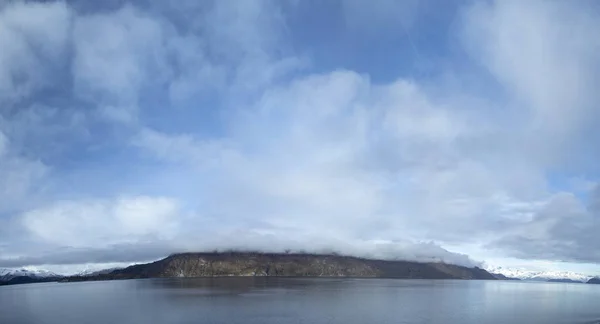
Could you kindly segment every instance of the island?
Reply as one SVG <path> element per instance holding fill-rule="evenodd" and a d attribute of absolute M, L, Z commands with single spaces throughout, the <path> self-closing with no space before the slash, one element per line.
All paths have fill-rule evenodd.
<path fill-rule="evenodd" d="M 190 253 L 174 254 L 156 262 L 134 265 L 126 268 L 91 276 L 74 276 L 62 278 L 61 281 L 79 281 L 125 279 L 154 278 L 173 278 L 243 276 L 314 277 L 392 278 L 413 279 L 463 279 L 496 280 L 494 276 L 483 269 L 476 267 L 471 268 L 457 265 L 435 262 L 423 263 L 395 260 L 379 260 L 337 255 L 325 255 L 302 253 L 267 253 L 245 252 L 208 252 L 203 253 Z"/>

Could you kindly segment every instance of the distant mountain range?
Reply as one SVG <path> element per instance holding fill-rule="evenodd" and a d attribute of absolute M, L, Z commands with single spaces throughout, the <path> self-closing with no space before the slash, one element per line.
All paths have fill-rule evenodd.
<path fill-rule="evenodd" d="M 494 276 L 480 268 L 470 268 L 456 265 L 440 263 L 421 263 L 405 261 L 397 261 L 375 260 L 336 255 L 259 253 L 241 252 L 228 252 L 224 253 L 194 253 L 176 254 L 155 262 L 135 265 L 122 269 L 108 269 L 100 271 L 86 271 L 73 276 L 61 276 L 50 272 L 19 270 L 4 270 L 5 277 L 0 277 L 0 284 L 9 284 L 54 281 L 80 281 L 122 279 L 180 277 L 250 276 L 325 277 L 355 277 L 421 279 L 480 279 L 495 280 Z"/>
<path fill-rule="evenodd" d="M 95 276 L 100 275 L 107 274 L 113 271 L 118 270 L 123 268 L 107 268 L 109 269 L 93 270 L 85 270 L 78 273 L 72 276 Z"/>
<path fill-rule="evenodd" d="M 464 279 L 503 280 L 524 280 L 558 282 L 577 282 L 595 284 L 600 284 L 600 279 L 571 272 L 538 272 L 496 267 L 485 270 L 477 267 L 472 268 L 442 263 L 422 263 L 406 261 L 374 260 L 347 256 L 285 253 L 214 252 L 212 253 L 193 253 L 175 254 L 156 262 L 135 265 L 121 269 L 108 269 L 97 271 L 87 270 L 72 276 L 64 276 L 44 270 L 8 269 L 0 269 L 0 285 L 56 281 L 77 281 L 150 278 L 189 277 L 241 276 L 342 277 L 398 278 L 407 279 Z"/>
<path fill-rule="evenodd" d="M 49 282 L 60 280 L 63 276 L 49 271 L 43 270 L 12 269 L 0 269 L 0 285 L 19 284 L 26 283 Z"/>
<path fill-rule="evenodd" d="M 579 282 L 584 283 L 593 277 L 578 273 L 566 271 L 532 271 L 499 267 L 489 267 L 485 269 L 499 278 L 498 276 L 502 276 L 508 279 L 515 279 L 533 281 L 565 282 Z"/>
<path fill-rule="evenodd" d="M 49 271 L 43 270 L 38 270 L 16 269 L 8 269 L 0 268 L 0 281 L 6 281 L 11 279 L 15 277 L 23 276 L 35 278 L 60 277 L 60 275 Z"/>
<path fill-rule="evenodd" d="M 0 268 L 0 285 L 7 285 L 27 283 L 49 282 L 60 281 L 72 276 L 67 276 L 58 274 L 45 270 L 14 269 L 10 269 Z M 120 268 L 109 268 L 111 269 L 93 270 L 86 270 L 73 275 L 75 277 L 90 277 L 107 274 Z"/>
<path fill-rule="evenodd" d="M 546 281 L 549 282 L 566 283 L 585 283 L 585 282 L 573 280 L 571 279 L 550 279 Z"/>

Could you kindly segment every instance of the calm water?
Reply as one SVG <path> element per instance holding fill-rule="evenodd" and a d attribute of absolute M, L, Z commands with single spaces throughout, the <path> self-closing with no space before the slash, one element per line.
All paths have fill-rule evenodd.
<path fill-rule="evenodd" d="M 75 323 L 245 323 L 277 324 L 286 323 L 326 324 L 397 323 L 597 323 L 600 319 L 600 286 L 579 284 L 502 282 L 498 281 L 443 281 L 421 280 L 240 278 L 218 278 L 214 279 L 162 279 L 72 283 L 48 283 L 0 287 L 0 323 L 50 323 L 54 324 Z"/>

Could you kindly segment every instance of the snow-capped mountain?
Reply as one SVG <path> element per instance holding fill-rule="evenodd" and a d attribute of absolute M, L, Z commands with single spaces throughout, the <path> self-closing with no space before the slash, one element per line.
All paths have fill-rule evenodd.
<path fill-rule="evenodd" d="M 523 280 L 544 281 L 560 279 L 567 279 L 575 281 L 585 282 L 594 276 L 586 275 L 584 274 L 566 271 L 533 271 L 521 269 L 514 269 L 499 267 L 489 267 L 485 269 L 491 273 L 497 274 L 501 274 L 509 278 L 517 278 Z"/>
<path fill-rule="evenodd" d="M 111 268 L 99 270 L 89 269 L 84 270 L 76 274 L 76 276 L 93 276 L 103 274 L 107 274 L 115 270 L 122 269 L 121 267 L 114 267 L 116 268 Z"/>
<path fill-rule="evenodd" d="M 7 281 L 11 279 L 16 277 L 20 277 L 25 276 L 23 277 L 40 278 L 61 277 L 61 275 L 54 273 L 50 271 L 37 269 L 12 269 L 0 268 L 0 281 Z"/>

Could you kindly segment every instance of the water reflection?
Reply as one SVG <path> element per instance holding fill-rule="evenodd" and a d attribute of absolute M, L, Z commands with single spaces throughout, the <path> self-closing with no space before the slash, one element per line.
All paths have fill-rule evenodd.
<path fill-rule="evenodd" d="M 151 279 L 101 282 L 55 283 L 0 287 L 0 323 L 215 323 L 254 323 L 275 324 L 286 323 L 347 324 L 370 323 L 544 323 L 598 323 L 600 311 L 596 306 L 600 296 L 600 287 L 589 285 L 574 285 L 558 283 L 532 283 L 492 281 L 399 280 L 369 279 L 329 279 L 247 277 L 243 278 Z"/>

